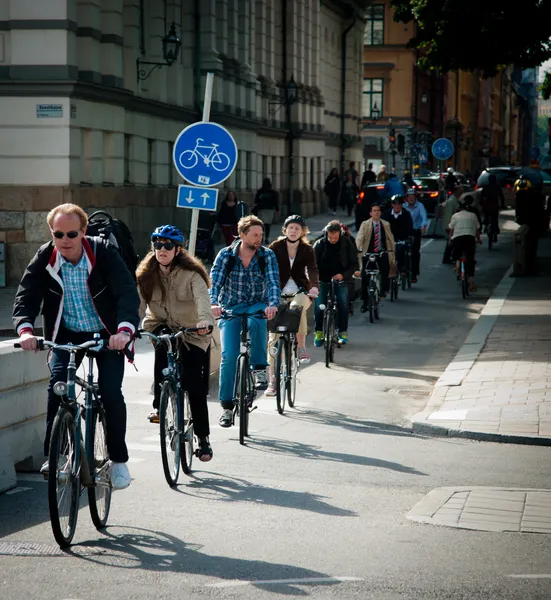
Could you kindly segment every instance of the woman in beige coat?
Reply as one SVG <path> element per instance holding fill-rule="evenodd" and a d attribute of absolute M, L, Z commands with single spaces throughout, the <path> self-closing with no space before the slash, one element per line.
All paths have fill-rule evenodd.
<path fill-rule="evenodd" d="M 187 253 L 183 247 L 184 237 L 180 230 L 170 225 L 162 225 L 152 233 L 152 249 L 140 264 L 137 270 L 138 291 L 146 308 L 143 329 L 157 334 L 163 331 L 176 331 L 183 327 L 196 327 L 201 330 L 196 334 L 186 334 L 180 348 L 183 384 L 188 393 L 194 426 L 194 432 L 198 439 L 199 459 L 204 462 L 209 461 L 213 454 L 209 439 L 209 420 L 207 402 L 211 335 L 208 331 L 209 326 L 214 326 L 208 291 L 210 283 L 208 275 L 202 263 Z M 160 346 L 155 350 L 153 411 L 149 416 L 150 422 L 159 422 L 158 410 L 160 397 L 160 384 L 163 378 L 162 371 L 167 365 L 166 348 Z"/>

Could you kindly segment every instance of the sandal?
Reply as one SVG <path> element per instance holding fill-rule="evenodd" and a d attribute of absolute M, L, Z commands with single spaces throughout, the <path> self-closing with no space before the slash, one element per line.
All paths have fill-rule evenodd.
<path fill-rule="evenodd" d="M 156 423 L 158 424 L 160 422 L 159 413 L 158 409 L 154 409 L 148 416 L 148 420 L 152 423 Z"/>
<path fill-rule="evenodd" d="M 211 460 L 213 456 L 213 452 L 208 438 L 199 438 L 199 447 L 197 451 L 197 456 L 201 462 L 207 462 Z"/>

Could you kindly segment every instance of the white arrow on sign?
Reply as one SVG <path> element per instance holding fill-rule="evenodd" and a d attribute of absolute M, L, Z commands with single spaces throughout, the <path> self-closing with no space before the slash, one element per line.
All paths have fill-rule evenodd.
<path fill-rule="evenodd" d="M 192 192 L 193 191 L 189 190 L 189 194 L 187 198 L 186 199 L 189 204 L 191 204 L 193 201 Z"/>
<path fill-rule="evenodd" d="M 201 197 L 203 198 L 203 205 L 206 206 L 207 201 L 210 197 L 208 193 L 204 192 Z"/>

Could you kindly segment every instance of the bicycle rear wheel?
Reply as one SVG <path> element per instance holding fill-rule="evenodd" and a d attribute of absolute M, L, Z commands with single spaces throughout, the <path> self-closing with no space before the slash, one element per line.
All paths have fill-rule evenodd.
<path fill-rule="evenodd" d="M 369 319 L 370 323 L 374 323 L 374 295 L 372 290 L 371 289 L 368 293 L 368 305 Z"/>
<path fill-rule="evenodd" d="M 284 411 L 287 392 L 288 364 L 287 357 L 287 343 L 283 336 L 281 336 L 278 341 L 277 345 L 276 370 L 276 396 L 277 410 L 279 414 L 283 414 Z"/>
<path fill-rule="evenodd" d="M 159 408 L 160 428 L 160 439 L 162 463 L 166 481 L 171 487 L 177 484 L 179 474 L 181 445 L 179 437 L 180 437 L 178 426 L 180 422 L 179 415 L 179 409 L 176 394 L 170 381 L 166 380 L 162 383 Z"/>
<path fill-rule="evenodd" d="M 49 453 L 48 498 L 50 518 L 53 534 L 55 539 L 61 548 L 69 547 L 76 529 L 80 494 L 80 466 L 77 462 L 77 444 L 80 445 L 80 441 L 77 437 L 77 429 L 74 415 L 68 408 L 60 407 L 54 421 L 51 436 Z"/>
<path fill-rule="evenodd" d="M 105 412 L 101 405 L 97 405 L 93 411 L 92 449 L 93 451 L 92 461 L 88 461 L 94 486 L 88 488 L 88 495 L 89 507 L 92 521 L 97 529 L 101 529 L 106 526 L 110 508 L 112 490 L 110 476 L 110 472 L 109 457 L 107 447 L 107 432 Z"/>
<path fill-rule="evenodd" d="M 242 446 L 245 442 L 245 437 L 248 437 L 249 415 L 249 397 L 251 392 L 250 387 L 250 369 L 247 356 L 242 356 L 239 360 L 238 364 L 239 374 L 239 441 Z"/>
<path fill-rule="evenodd" d="M 181 390 L 181 408 L 183 413 L 182 415 L 182 432 L 180 435 L 180 457 L 182 470 L 187 475 L 191 473 L 192 462 L 194 454 L 194 429 L 190 405 L 188 392 L 184 390 Z"/>
<path fill-rule="evenodd" d="M 330 363 L 332 360 L 332 347 L 334 343 L 334 335 L 333 331 L 334 327 L 332 310 L 326 310 L 324 316 L 324 338 L 325 360 L 325 365 L 328 369 Z"/>

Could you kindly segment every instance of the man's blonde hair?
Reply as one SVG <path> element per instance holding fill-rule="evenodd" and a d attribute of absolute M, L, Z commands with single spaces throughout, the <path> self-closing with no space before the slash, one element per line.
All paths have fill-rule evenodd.
<path fill-rule="evenodd" d="M 57 206 L 50 211 L 47 216 L 47 222 L 50 229 L 53 229 L 53 222 L 57 215 L 61 214 L 70 215 L 75 215 L 79 218 L 80 222 L 80 229 L 83 230 L 87 227 L 88 221 L 88 217 L 84 210 L 80 207 L 74 204 L 70 203 L 66 203 Z"/>
<path fill-rule="evenodd" d="M 264 230 L 264 225 L 261 219 L 254 215 L 247 215 L 249 216 L 242 217 L 239 221 L 237 226 L 238 234 L 247 234 L 251 227 L 256 226 L 260 226 Z"/>

